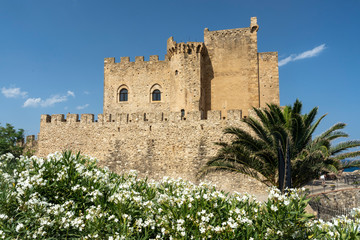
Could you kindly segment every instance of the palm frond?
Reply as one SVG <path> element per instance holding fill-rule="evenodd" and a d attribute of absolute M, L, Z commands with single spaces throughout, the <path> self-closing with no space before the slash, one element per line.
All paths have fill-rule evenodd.
<path fill-rule="evenodd" d="M 348 158 L 352 158 L 359 157 L 360 155 L 360 151 L 352 151 L 354 152 L 349 152 L 341 154 L 336 155 L 331 157 L 333 159 L 338 161 L 343 160 Z"/>
<path fill-rule="evenodd" d="M 329 137 L 333 132 L 334 132 L 338 130 L 342 129 L 347 125 L 343 123 L 338 123 L 334 125 L 327 130 L 318 137 L 325 138 Z"/>
<path fill-rule="evenodd" d="M 356 140 L 352 140 L 354 141 L 348 141 L 339 143 L 336 145 L 331 147 L 330 150 L 331 155 L 335 155 L 343 151 L 347 150 L 351 148 L 359 147 L 360 145 L 360 141 Z"/>
<path fill-rule="evenodd" d="M 310 134 L 312 135 L 322 120 L 327 114 L 322 115 L 311 127 L 310 130 Z"/>
<path fill-rule="evenodd" d="M 310 126 L 313 124 L 313 120 L 314 121 L 318 111 L 318 107 L 313 108 L 308 114 L 303 115 L 303 118 L 305 126 L 309 127 Z"/>

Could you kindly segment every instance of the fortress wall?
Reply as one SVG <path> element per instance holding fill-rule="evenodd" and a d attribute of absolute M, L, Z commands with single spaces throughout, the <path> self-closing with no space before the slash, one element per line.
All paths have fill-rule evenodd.
<path fill-rule="evenodd" d="M 39 150 L 38 155 L 44 157 L 50 153 L 69 149 L 98 158 L 101 166 L 108 166 L 111 170 L 119 173 L 133 169 L 139 171 L 141 176 L 147 176 L 152 179 L 159 179 L 166 175 L 175 178 L 181 177 L 192 182 L 197 182 L 196 173 L 206 163 L 208 158 L 215 155 L 218 148 L 213 142 L 227 141 L 229 136 L 223 136 L 223 128 L 230 126 L 241 126 L 241 110 L 228 111 L 227 119 L 222 119 L 220 111 L 212 111 L 208 113 L 209 120 L 200 120 L 200 112 L 189 112 L 186 120 L 181 120 L 180 113 L 141 113 L 106 115 L 99 114 L 96 122 L 93 114 L 82 114 L 80 120 L 77 114 L 68 114 L 66 118 L 62 115 L 42 115 L 40 132 L 38 140 Z M 213 181 L 226 190 L 239 190 L 246 189 L 246 183 L 241 175 L 235 174 L 214 173 L 207 175 L 206 179 Z"/>
<path fill-rule="evenodd" d="M 278 56 L 277 52 L 265 52 L 263 53 L 258 53 L 259 71 L 259 75 L 260 107 L 266 107 L 266 103 L 280 104 L 279 93 L 279 83 L 278 60 Z"/>
<path fill-rule="evenodd" d="M 135 57 L 135 62 L 131 62 L 129 57 L 121 57 L 120 63 L 116 63 L 114 58 L 106 58 L 104 61 L 104 113 L 119 112 L 125 112 L 130 113 L 134 111 L 143 112 L 170 111 L 170 96 L 172 95 L 171 86 L 169 64 L 168 60 L 160 61 L 157 55 L 150 56 L 149 61 L 144 61 L 144 57 L 142 56 Z M 119 102 L 119 91 L 123 88 L 128 89 L 128 102 Z M 154 89 L 159 89 L 161 93 L 161 102 L 152 102 L 151 93 Z"/>

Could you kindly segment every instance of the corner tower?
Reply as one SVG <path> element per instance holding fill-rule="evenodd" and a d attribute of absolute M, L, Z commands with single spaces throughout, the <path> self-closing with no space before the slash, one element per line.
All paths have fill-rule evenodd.
<path fill-rule="evenodd" d="M 259 28 L 256 17 L 252 17 L 250 27 L 244 28 L 214 31 L 204 30 L 204 42 L 209 58 L 207 66 L 204 66 L 205 71 L 203 73 L 204 82 L 208 83 L 207 89 L 207 93 L 211 95 L 207 97 L 209 103 L 208 106 L 211 110 L 221 110 L 224 117 L 227 110 L 236 109 L 242 109 L 244 116 L 248 115 L 248 108 L 265 106 L 265 102 L 279 103 L 278 78 L 277 57 L 277 53 L 259 54 L 257 50 L 257 32 Z M 272 91 L 267 89 L 261 90 L 264 85 L 271 86 L 275 90 L 277 85 L 277 91 Z M 265 94 L 271 94 L 271 96 L 265 96 Z M 264 94 L 263 98 L 259 94 Z M 261 60 L 259 65 L 259 56 Z"/>

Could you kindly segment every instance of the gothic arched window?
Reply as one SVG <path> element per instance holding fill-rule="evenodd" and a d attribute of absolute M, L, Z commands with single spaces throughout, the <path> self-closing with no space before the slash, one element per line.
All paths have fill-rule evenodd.
<path fill-rule="evenodd" d="M 120 102 L 128 101 L 128 90 L 125 88 L 124 88 L 120 90 L 119 99 Z"/>
<path fill-rule="evenodd" d="M 152 94 L 152 101 L 161 101 L 161 94 L 160 90 L 157 89 L 153 91 Z"/>

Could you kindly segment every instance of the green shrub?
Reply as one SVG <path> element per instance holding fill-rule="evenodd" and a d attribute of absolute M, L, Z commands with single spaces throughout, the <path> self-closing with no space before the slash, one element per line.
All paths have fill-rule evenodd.
<path fill-rule="evenodd" d="M 135 172 L 119 175 L 97 167 L 95 159 L 66 152 L 49 155 L 46 160 L 33 156 L 16 158 L 9 153 L 0 157 L 0 238 L 21 239 L 191 239 L 336 239 L 336 236 L 358 236 L 357 229 L 358 221 L 336 220 L 337 224 L 309 220 L 313 217 L 305 213 L 306 197 L 301 190 L 291 189 L 283 196 L 275 189 L 270 189 L 268 202 L 260 203 L 251 195 L 230 194 L 219 191 L 207 183 L 202 183 L 198 186 L 180 179 L 176 180 L 166 178 L 158 182 L 138 178 Z"/>

